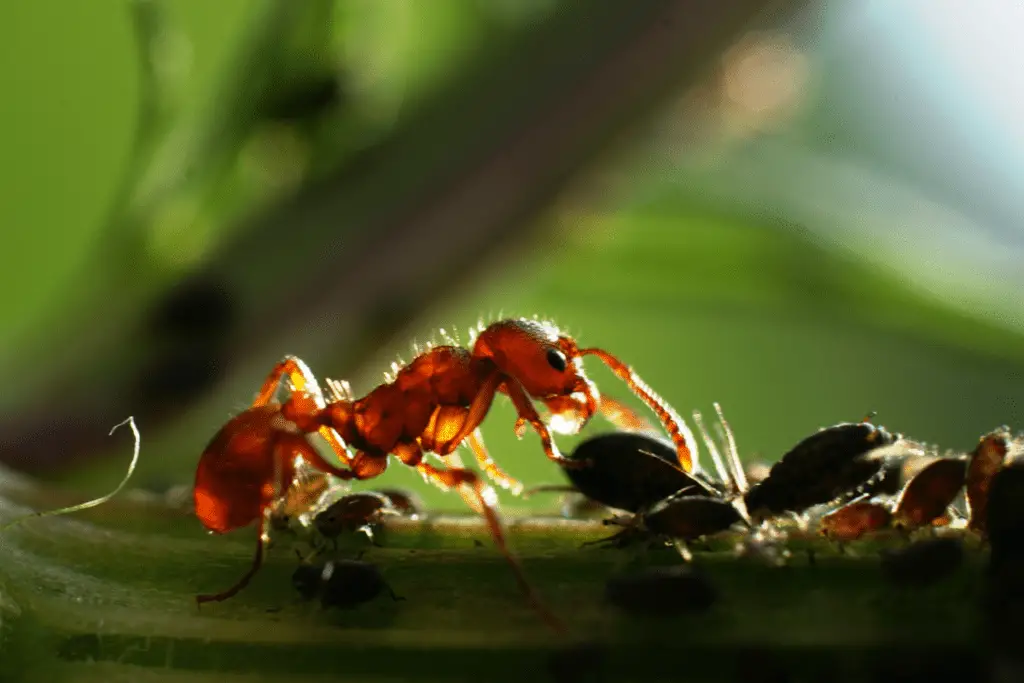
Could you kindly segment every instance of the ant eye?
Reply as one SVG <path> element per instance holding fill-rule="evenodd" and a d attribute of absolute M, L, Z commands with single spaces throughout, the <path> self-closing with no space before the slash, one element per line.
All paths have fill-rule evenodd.
<path fill-rule="evenodd" d="M 563 372 L 566 370 L 567 364 L 566 358 L 562 352 L 552 348 L 547 351 L 546 357 L 549 364 L 552 368 L 559 372 Z"/>

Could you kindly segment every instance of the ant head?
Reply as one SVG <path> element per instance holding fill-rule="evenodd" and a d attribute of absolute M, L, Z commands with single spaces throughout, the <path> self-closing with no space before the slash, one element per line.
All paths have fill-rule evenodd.
<path fill-rule="evenodd" d="M 511 319 L 493 323 L 481 332 L 474 345 L 473 356 L 492 360 L 502 372 L 518 381 L 530 396 L 543 402 L 552 413 L 551 429 L 563 433 L 575 433 L 594 415 L 598 405 L 598 393 L 593 383 L 585 376 L 578 347 L 573 339 L 563 334 L 551 323 L 528 319 Z"/>

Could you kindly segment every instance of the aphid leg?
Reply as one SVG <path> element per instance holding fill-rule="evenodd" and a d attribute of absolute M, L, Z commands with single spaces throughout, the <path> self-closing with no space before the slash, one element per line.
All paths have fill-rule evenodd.
<path fill-rule="evenodd" d="M 377 547 L 383 547 L 377 540 L 373 531 L 371 525 L 367 524 L 356 529 L 356 532 L 360 532 L 364 534 L 370 542 L 373 545 Z"/>
<path fill-rule="evenodd" d="M 586 461 L 574 461 L 562 455 L 553 441 L 550 433 L 538 414 L 529 397 L 519 382 L 511 378 L 507 378 L 505 385 L 507 392 L 517 411 L 518 417 L 515 427 L 517 435 L 521 436 L 523 427 L 527 424 L 531 425 L 540 437 L 544 451 L 548 458 L 565 468 L 577 468 L 589 465 Z"/>
<path fill-rule="evenodd" d="M 385 583 L 384 582 L 384 586 L 393 601 L 397 602 L 400 601 L 405 601 L 406 599 L 405 597 L 397 595 L 393 589 L 389 584 Z"/>
<path fill-rule="evenodd" d="M 522 498 L 526 499 L 538 493 L 579 493 L 579 489 L 577 487 L 570 485 L 541 485 L 526 490 L 521 494 Z"/>
<path fill-rule="evenodd" d="M 523 485 L 502 470 L 490 456 L 483 441 L 482 435 L 479 429 L 475 429 L 467 438 L 468 443 L 474 454 L 478 464 L 485 474 L 491 481 L 508 490 L 514 495 L 519 496 L 523 489 Z"/>
<path fill-rule="evenodd" d="M 690 563 L 693 561 L 693 556 L 686 544 L 682 539 L 673 539 L 671 543 L 685 562 Z"/>
<path fill-rule="evenodd" d="M 454 488 L 466 485 L 474 491 L 494 542 L 510 567 L 518 585 L 528 602 L 548 625 L 557 632 L 565 632 L 566 628 L 563 622 L 546 606 L 527 579 L 518 559 L 512 554 L 507 545 L 500 518 L 495 510 L 497 500 L 493 489 L 484 482 L 471 470 L 451 468 L 441 469 L 422 461 L 417 467 L 422 475 L 447 488 Z"/>
<path fill-rule="evenodd" d="M 694 436 L 685 422 L 667 402 L 658 395 L 628 366 L 607 352 L 597 348 L 581 349 L 579 355 L 595 355 L 600 359 L 628 385 L 635 395 L 642 399 L 656 414 L 669 434 L 676 446 L 679 463 L 684 471 L 689 472 L 699 469 L 697 446 Z"/>
<path fill-rule="evenodd" d="M 215 594 L 202 594 L 195 597 L 198 606 L 206 602 L 218 602 L 231 598 L 247 586 L 262 566 L 265 551 L 265 547 L 269 540 L 265 530 L 267 514 L 261 516 L 257 531 L 258 531 L 257 546 L 250 568 L 233 586 L 226 590 Z"/>
<path fill-rule="evenodd" d="M 622 431 L 654 432 L 655 428 L 648 420 L 638 414 L 622 402 L 607 396 L 601 396 L 598 405 L 600 413 L 610 422 Z"/>

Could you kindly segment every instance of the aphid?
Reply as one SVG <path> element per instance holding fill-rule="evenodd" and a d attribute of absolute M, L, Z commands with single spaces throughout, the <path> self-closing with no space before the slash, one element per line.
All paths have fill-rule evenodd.
<path fill-rule="evenodd" d="M 321 536 L 337 544 L 337 537 L 344 533 L 362 532 L 375 543 L 372 526 L 380 521 L 384 515 L 399 515 L 387 496 L 374 492 L 361 492 L 344 496 L 318 513 L 313 520 L 313 526 Z"/>
<path fill-rule="evenodd" d="M 1008 427 L 1001 427 L 982 437 L 975 449 L 971 453 L 966 475 L 966 495 L 970 513 L 968 527 L 978 532 L 984 536 L 987 532 L 988 498 L 992 479 L 1002 467 L 1010 448 L 1010 433 Z"/>
<path fill-rule="evenodd" d="M 881 556 L 881 567 L 885 576 L 891 583 L 901 586 L 924 586 L 935 582 L 949 575 L 962 564 L 964 555 L 962 545 L 958 539 L 945 537 L 928 539 L 917 541 L 897 550 L 883 550 Z"/>
<path fill-rule="evenodd" d="M 857 540 L 867 533 L 879 530 L 890 525 L 892 518 L 892 514 L 888 506 L 878 501 L 866 500 L 858 500 L 841 507 L 826 515 L 819 520 L 819 533 L 833 541 L 844 542 Z"/>
<path fill-rule="evenodd" d="M 573 487 L 539 487 L 530 491 L 577 491 L 591 500 L 611 508 L 635 512 L 683 490 L 715 492 L 710 483 L 696 475 L 686 473 L 676 463 L 674 450 L 664 439 L 643 433 L 623 432 L 612 432 L 595 436 L 581 442 L 568 459 L 575 463 L 586 463 L 586 467 L 572 467 L 564 470 Z"/>
<path fill-rule="evenodd" d="M 666 616 L 705 611 L 718 600 L 718 591 L 706 576 L 689 565 L 675 565 L 660 567 L 653 567 L 610 578 L 606 584 L 606 598 L 608 602 L 628 613 L 649 616 Z"/>
<path fill-rule="evenodd" d="M 362 560 L 331 560 L 322 565 L 302 563 L 293 574 L 292 581 L 295 588 L 306 601 L 319 597 L 323 608 L 337 607 L 342 608 L 350 608 L 372 600 L 385 591 L 396 601 L 402 600 L 387 583 L 376 566 Z"/>
<path fill-rule="evenodd" d="M 341 382 L 329 382 L 330 400 L 326 400 L 311 370 L 298 358 L 287 356 L 269 374 L 251 408 L 230 420 L 213 438 L 200 457 L 195 483 L 196 514 L 212 532 L 222 533 L 257 522 L 259 543 L 249 570 L 234 586 L 217 594 L 196 596 L 198 603 L 228 599 L 246 586 L 262 564 L 266 535 L 266 513 L 294 475 L 296 456 L 323 472 L 342 479 L 372 479 L 385 471 L 391 454 L 442 489 L 456 488 L 484 513 L 494 541 L 513 570 L 521 590 L 552 626 L 558 622 L 542 605 L 506 545 L 495 506 L 495 492 L 471 470 L 458 467 L 440 467 L 423 460 L 426 452 L 449 457 L 462 442 L 468 443 L 487 478 L 518 494 L 522 485 L 503 472 L 489 456 L 478 429 L 498 392 L 509 396 L 519 416 L 513 429 L 520 437 L 528 424 L 539 434 L 546 456 L 564 467 L 579 466 L 561 455 L 551 438 L 551 431 L 571 434 L 583 427 L 602 406 L 596 386 L 583 374 L 582 357 L 593 354 L 605 363 L 655 412 L 675 444 L 678 462 L 684 471 L 692 468 L 693 438 L 683 420 L 626 365 L 600 348 L 582 348 L 550 323 L 525 319 L 499 320 L 478 332 L 471 350 L 452 344 L 429 348 L 364 397 L 355 399 Z M 341 462 L 330 464 L 311 444 L 307 436 L 318 432 Z M 282 405 L 273 400 L 284 381 L 292 390 Z M 542 420 L 532 401 L 539 400 L 551 414 L 548 423 Z"/>
<path fill-rule="evenodd" d="M 409 490 L 390 488 L 380 489 L 376 492 L 387 497 L 395 511 L 402 516 L 415 519 L 423 515 L 426 508 L 421 498 L 415 493 Z"/>
<path fill-rule="evenodd" d="M 768 478 L 751 488 L 745 496 L 746 507 L 751 514 L 759 517 L 776 515 L 785 512 L 801 512 L 816 505 L 825 504 L 853 493 L 876 477 L 883 468 L 882 459 L 862 457 L 877 448 L 891 444 L 902 437 L 865 421 L 857 423 L 842 423 L 823 429 L 801 441 L 789 451 L 772 467 Z"/>
<path fill-rule="evenodd" d="M 128 425 L 132 432 L 134 440 L 133 455 L 126 474 L 115 489 L 103 496 L 75 505 L 52 510 L 33 512 L 16 518 L 0 525 L 0 533 L 32 519 L 54 516 L 58 516 L 96 507 L 109 501 L 124 489 L 133 474 L 139 459 L 141 438 L 133 417 L 129 417 L 124 421 L 114 426 L 109 433 L 111 435 L 122 426 Z"/>
<path fill-rule="evenodd" d="M 705 496 L 696 496 L 684 495 L 664 500 L 643 514 L 643 526 L 652 533 L 682 541 L 690 541 L 729 529 L 734 525 L 745 521 L 739 510 L 730 500 Z"/>
<path fill-rule="evenodd" d="M 905 487 L 897 501 L 893 514 L 892 522 L 895 527 L 910 530 L 929 525 L 935 520 L 944 515 L 964 485 L 968 463 L 963 458 L 938 458 L 919 472 Z"/>
<path fill-rule="evenodd" d="M 664 498 L 649 498 L 639 501 L 643 506 L 638 508 L 635 516 L 626 522 L 610 521 L 625 526 L 625 530 L 603 541 L 620 548 L 638 540 L 647 540 L 652 537 L 670 539 L 685 560 L 691 558 L 685 542 L 725 531 L 738 523 L 748 523 L 740 494 L 746 489 L 747 484 L 731 430 L 718 404 L 716 404 L 723 447 L 728 457 L 728 468 L 723 462 L 719 449 L 705 427 L 700 413 L 695 411 L 693 417 L 721 479 L 712 486 L 690 477 L 693 481 Z"/>
<path fill-rule="evenodd" d="M 987 504 L 987 519 L 988 541 L 991 548 L 990 562 L 993 569 L 1000 570 L 1005 566 L 1019 573 L 1012 578 L 1015 587 L 1020 585 L 1019 572 L 1024 569 L 1024 459 L 1011 456 L 993 477 L 989 489 Z"/>

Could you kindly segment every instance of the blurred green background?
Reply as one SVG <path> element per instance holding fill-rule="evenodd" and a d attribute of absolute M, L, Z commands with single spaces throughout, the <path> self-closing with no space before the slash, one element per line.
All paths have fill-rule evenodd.
<path fill-rule="evenodd" d="M 462 334 L 480 318 L 536 314 L 554 320 L 586 345 L 604 347 L 629 363 L 683 415 L 721 401 L 745 458 L 772 461 L 816 428 L 877 412 L 879 424 L 945 448 L 965 450 L 995 425 L 1020 425 L 1024 349 L 1015 264 L 1020 240 L 1013 168 L 995 163 L 1007 150 L 988 117 L 1000 107 L 969 88 L 980 75 L 945 48 L 938 22 L 911 30 L 918 3 L 886 11 L 864 2 L 758 20 L 726 51 L 708 52 L 700 78 L 681 81 L 621 140 L 618 121 L 591 151 L 587 168 L 536 190 L 545 201 L 508 214 L 521 223 L 486 255 L 460 249 L 458 226 L 437 235 L 430 258 L 463 280 L 404 284 L 430 293 L 415 306 L 356 287 L 347 292 L 384 322 L 364 329 L 360 343 L 336 341 L 331 330 L 366 324 L 330 317 L 331 304 L 287 319 L 267 302 L 302 288 L 304 269 L 342 273 L 358 266 L 394 267 L 387 252 L 362 250 L 358 237 L 311 257 L 322 234 L 360 227 L 356 213 L 332 215 L 318 231 L 279 226 L 276 241 L 246 241 L 258 218 L 348 162 L 356 179 L 379 166 L 352 162 L 368 150 L 400 151 L 425 128 L 402 128 L 429 99 L 441 112 L 456 72 L 576 4 L 477 0 L 307 3 L 289 19 L 275 2 L 179 0 L 168 2 L 151 50 L 158 79 L 149 100 L 128 3 L 2 3 L 0 25 L 11 27 L 0 47 L 4 104 L 1 108 L 0 273 L 0 361 L 9 382 L 0 403 L 5 461 L 91 493 L 109 489 L 129 456 L 105 432 L 126 414 L 104 424 L 86 409 L 124 399 L 125 378 L 146 370 L 145 355 L 160 345 L 134 324 L 195 267 L 237 274 L 248 331 L 288 329 L 271 344 L 259 334 L 231 341 L 232 370 L 140 418 L 143 448 L 136 485 L 155 489 L 189 483 L 203 446 L 231 413 L 245 406 L 274 362 L 285 353 L 299 353 L 320 376 L 349 378 L 360 395 L 375 386 L 392 360 L 442 327 Z M 484 424 L 485 441 L 505 470 L 529 484 L 561 481 L 532 434 L 516 441 L 511 408 L 502 400 Z M 290 118 L 271 115 L 272 96 L 328 73 L 343 85 L 322 110 Z M 367 203 L 401 205 L 411 186 L 430 192 L 432 156 L 412 145 L 406 175 L 364 193 Z M 46 448 L 79 456 L 35 467 L 17 454 L 30 440 L 17 430 L 31 422 L 79 427 Z M 453 140 L 490 139 L 491 124 L 450 96 Z M 435 506 L 458 511 L 462 502 L 422 484 L 414 473 L 394 463 L 382 481 L 413 487 Z M 629 390 L 604 368 L 587 366 L 603 393 L 626 399 Z M 133 143 L 145 106 L 151 106 L 149 137 Z M 79 377 L 80 394 L 60 385 L 66 376 Z M 530 70 L 506 59 L 507 76 Z M 581 436 L 610 428 L 596 419 Z"/>

